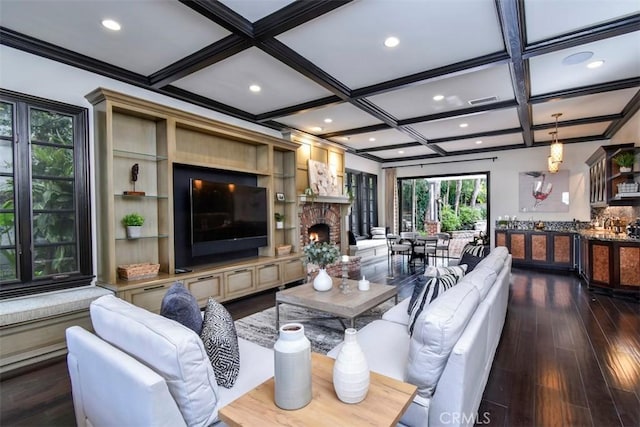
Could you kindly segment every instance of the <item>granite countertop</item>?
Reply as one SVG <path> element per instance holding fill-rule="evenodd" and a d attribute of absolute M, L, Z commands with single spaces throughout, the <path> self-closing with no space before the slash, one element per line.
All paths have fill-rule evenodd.
<path fill-rule="evenodd" d="M 640 243 L 640 238 L 634 238 L 630 237 L 625 233 L 616 233 L 606 230 L 582 230 L 578 233 L 583 237 L 593 240 L 617 241 L 634 242 Z"/>

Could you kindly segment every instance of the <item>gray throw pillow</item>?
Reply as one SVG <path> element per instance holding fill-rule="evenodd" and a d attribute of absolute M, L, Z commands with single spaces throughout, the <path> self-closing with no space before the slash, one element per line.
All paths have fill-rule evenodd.
<path fill-rule="evenodd" d="M 233 320 L 226 308 L 217 302 L 213 298 L 209 298 L 205 311 L 202 331 L 200 335 L 206 351 L 212 365 L 218 385 L 227 388 L 233 387 L 239 373 L 240 367 L 240 358 L 237 334 Z"/>
<path fill-rule="evenodd" d="M 460 265 L 465 264 L 467 265 L 467 272 L 471 272 L 484 257 L 486 257 L 490 251 L 489 246 L 475 245 L 466 244 L 462 251 L 462 256 L 459 262 Z"/>
<path fill-rule="evenodd" d="M 165 317 L 174 320 L 191 329 L 199 335 L 202 328 L 202 318 L 196 298 L 184 286 L 181 282 L 177 282 L 172 285 L 163 298 L 161 305 L 160 314 Z"/>
<path fill-rule="evenodd" d="M 446 291 L 454 286 L 458 283 L 456 276 L 450 274 L 437 277 L 433 277 L 428 280 L 410 312 L 408 326 L 408 331 L 410 335 L 412 335 L 417 319 L 426 307 L 439 296 Z"/>

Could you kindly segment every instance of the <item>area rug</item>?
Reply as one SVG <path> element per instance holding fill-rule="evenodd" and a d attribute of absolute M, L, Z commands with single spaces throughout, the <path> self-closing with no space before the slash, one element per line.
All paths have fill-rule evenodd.
<path fill-rule="evenodd" d="M 328 314 L 285 304 L 281 304 L 280 309 L 280 319 L 281 325 L 298 321 L 304 325 L 306 337 L 310 340 L 312 351 L 324 354 L 343 341 L 344 333 L 344 328 L 338 319 L 330 318 Z M 273 307 L 235 321 L 236 330 L 239 337 L 268 348 L 272 348 L 277 338 L 277 332 L 275 328 L 275 308 Z M 382 314 L 394 305 L 395 300 L 391 299 L 365 313 L 356 319 L 355 325 L 356 329 L 360 329 L 372 321 L 381 318 Z M 349 322 L 346 320 L 342 320 L 348 328 Z"/>

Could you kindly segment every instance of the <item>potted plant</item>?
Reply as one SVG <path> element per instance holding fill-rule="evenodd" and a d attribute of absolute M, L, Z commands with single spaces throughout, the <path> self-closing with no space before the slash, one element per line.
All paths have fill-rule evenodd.
<path fill-rule="evenodd" d="M 307 258 L 308 263 L 316 264 L 320 269 L 318 274 L 313 282 L 313 287 L 318 291 L 327 291 L 331 289 L 333 283 L 331 278 L 326 271 L 326 266 L 337 261 L 340 255 L 340 251 L 336 245 L 326 242 L 319 243 L 317 242 L 313 242 L 303 248 L 303 251 Z"/>
<path fill-rule="evenodd" d="M 133 239 L 141 237 L 141 228 L 145 220 L 143 216 L 137 213 L 131 213 L 124 216 L 122 220 L 123 225 L 126 227 L 127 233 L 127 238 Z"/>
<path fill-rule="evenodd" d="M 613 156 L 613 161 L 619 166 L 620 172 L 631 172 L 635 159 L 633 152 L 627 151 L 617 154 L 614 158 Z"/>
<path fill-rule="evenodd" d="M 285 215 L 278 212 L 277 211 L 274 215 L 276 223 L 276 229 L 283 229 L 284 227 L 284 223 Z"/>

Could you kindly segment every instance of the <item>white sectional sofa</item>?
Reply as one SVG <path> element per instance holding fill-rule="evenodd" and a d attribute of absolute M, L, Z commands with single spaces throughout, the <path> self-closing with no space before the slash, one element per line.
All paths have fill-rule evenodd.
<path fill-rule="evenodd" d="M 508 300 L 511 265 L 511 257 L 505 247 L 497 247 L 455 286 L 442 294 L 429 305 L 418 318 L 413 336 L 409 335 L 407 325 L 409 321 L 407 298 L 384 314 L 382 319 L 368 324 L 358 332 L 358 340 L 365 353 L 371 370 L 418 386 L 418 394 L 402 418 L 400 423 L 410 426 L 467 426 L 483 420 L 484 415 L 477 412 L 490 371 L 505 319 Z M 340 349 L 340 345 L 328 352 L 328 356 L 336 357 Z"/>
<path fill-rule="evenodd" d="M 204 426 L 219 423 L 218 410 L 272 376 L 274 367 L 273 351 L 239 338 L 241 367 L 237 381 L 231 390 L 217 386 L 212 368 L 201 341 L 196 333 L 180 324 L 109 295 L 101 297 L 90 305 L 90 315 L 95 334 L 77 326 L 67 329 L 68 361 L 76 419 L 79 426 Z M 418 394 L 401 421 L 409 426 L 470 425 L 474 420 L 462 417 L 476 412 L 485 386 L 506 313 L 511 258 L 504 248 L 497 248 L 459 283 L 436 299 L 418 319 L 423 325 L 411 339 L 407 332 L 407 299 L 384 314 L 383 320 L 374 321 L 359 331 L 358 338 L 372 370 L 419 386 Z M 453 348 L 447 352 L 437 350 L 446 343 Z M 328 355 L 335 356 L 340 348 L 335 348 Z M 442 374 L 438 374 L 438 366 L 443 367 Z M 430 393 L 435 383 L 435 393 Z"/>

